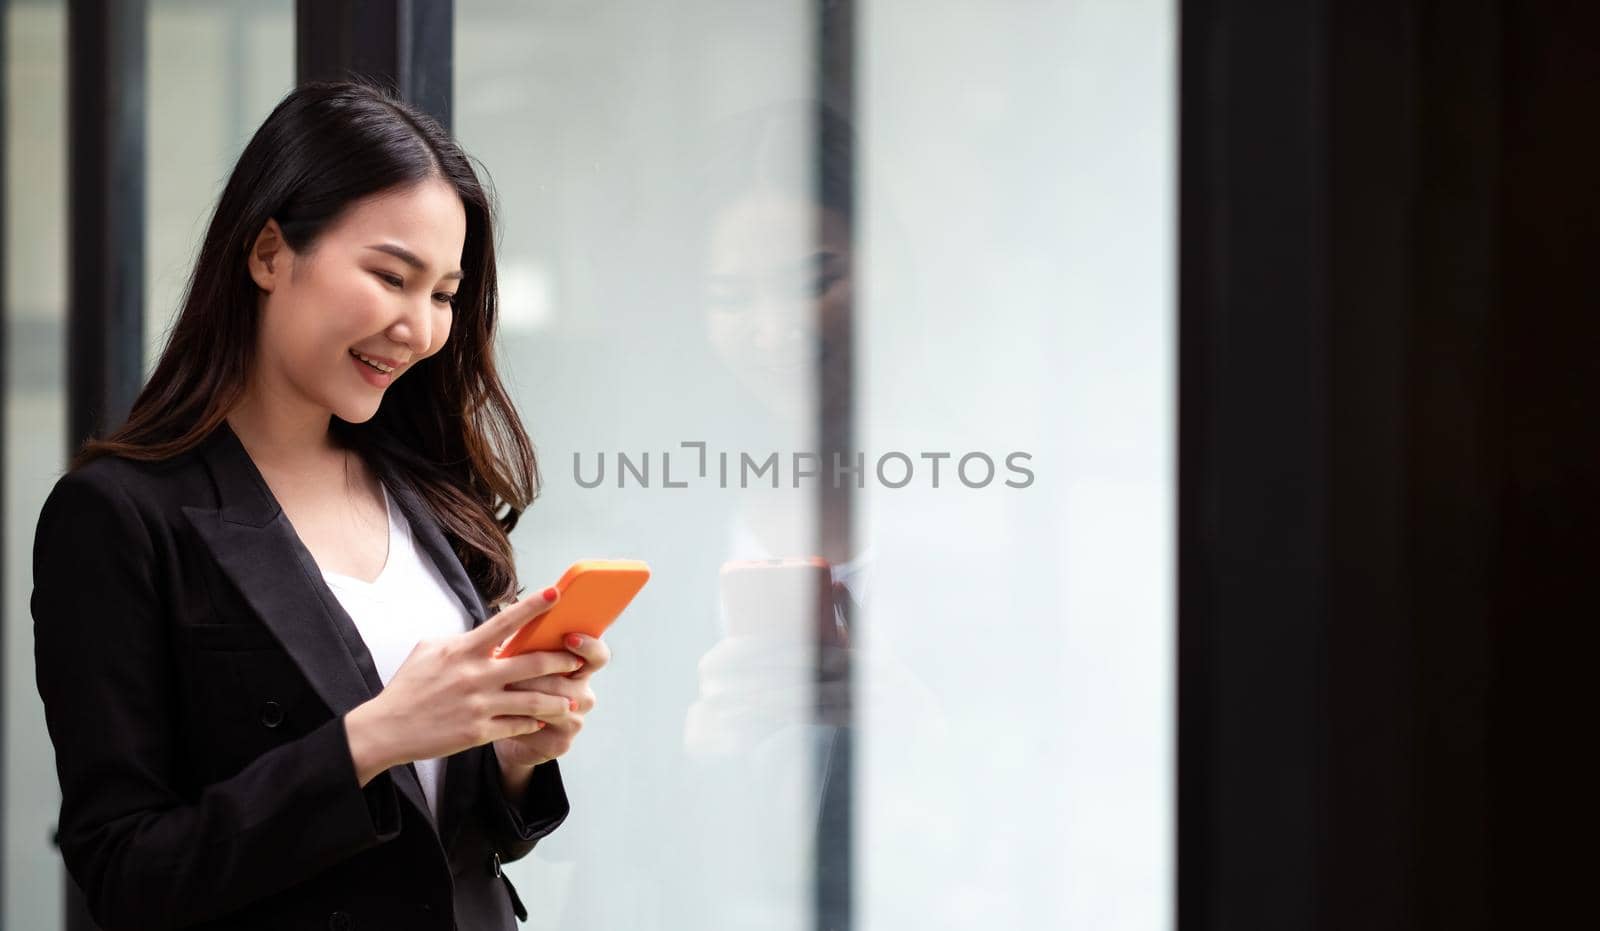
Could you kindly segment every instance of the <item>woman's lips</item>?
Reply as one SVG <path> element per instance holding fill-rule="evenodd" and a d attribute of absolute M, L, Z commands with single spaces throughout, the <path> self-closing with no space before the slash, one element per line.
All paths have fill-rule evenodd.
<path fill-rule="evenodd" d="M 393 374 L 381 372 L 355 356 L 347 354 L 350 363 L 356 367 L 363 378 L 375 387 L 387 387 L 393 380 Z"/>
<path fill-rule="evenodd" d="M 403 364 L 396 360 L 385 357 L 378 356 L 356 349 L 352 349 L 350 353 L 354 354 L 358 352 L 365 356 L 369 359 L 383 364 L 393 369 L 398 369 Z"/>

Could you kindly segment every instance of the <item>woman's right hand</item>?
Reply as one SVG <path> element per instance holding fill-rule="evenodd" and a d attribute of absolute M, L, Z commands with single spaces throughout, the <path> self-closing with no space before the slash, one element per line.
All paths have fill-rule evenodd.
<path fill-rule="evenodd" d="M 528 595 L 461 635 L 420 640 L 378 695 L 348 712 L 344 721 L 359 784 L 363 786 L 392 766 L 419 759 L 442 757 L 503 738 L 530 733 L 544 726 L 540 718 L 557 718 L 569 712 L 568 699 L 536 691 L 505 689 L 507 683 L 548 675 L 569 673 L 582 667 L 581 659 L 569 651 L 536 651 L 509 657 L 493 657 L 494 648 L 531 619 L 553 607 L 559 595 L 554 588 Z"/>

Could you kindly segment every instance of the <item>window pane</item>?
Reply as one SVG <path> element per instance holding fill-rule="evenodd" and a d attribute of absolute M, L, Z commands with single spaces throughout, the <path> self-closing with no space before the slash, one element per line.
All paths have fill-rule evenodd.
<path fill-rule="evenodd" d="M 54 759 L 35 682 L 30 599 L 33 533 L 39 508 L 64 463 L 65 427 L 64 327 L 66 294 L 66 5 L 52 2 L 12 2 L 5 5 L 5 262 L 6 304 L 5 515 L 4 836 L 4 896 L 0 903 L 0 927 L 52 929 L 61 927 L 62 890 L 60 857 L 50 841 L 60 801 Z"/>
<path fill-rule="evenodd" d="M 811 154 L 791 130 L 769 139 L 750 117 L 809 94 L 811 83 L 810 3 L 474 3 L 457 5 L 455 128 L 465 147 L 482 161 L 501 197 L 501 363 L 541 458 L 545 493 L 512 535 L 528 586 L 547 584 L 579 557 L 632 557 L 651 563 L 652 580 L 607 637 L 616 660 L 595 682 L 600 704 L 564 765 L 575 816 L 526 858 L 508 867 L 537 928 L 811 928 L 813 872 L 808 848 L 816 825 L 818 744 L 831 735 L 807 713 L 813 665 L 809 654 L 782 640 L 756 655 L 728 637 L 718 574 L 723 561 L 806 538 L 813 515 L 807 500 L 768 490 L 770 542 L 736 521 L 740 493 L 718 487 L 718 451 L 760 453 L 812 448 L 810 416 L 781 406 L 812 398 L 816 376 L 798 349 L 813 328 L 806 291 L 814 284 L 803 263 L 813 232 L 807 205 Z M 738 364 L 753 346 L 774 347 L 770 367 L 751 371 Z M 755 171 L 786 198 L 743 198 Z M 782 634 L 794 621 L 782 612 L 754 619 Z"/>
<path fill-rule="evenodd" d="M 6 265 L 7 305 L 6 486 L 5 865 L 2 927 L 47 929 L 63 927 L 64 871 L 51 839 L 61 801 L 52 753 L 35 682 L 31 617 L 31 548 L 39 507 L 65 466 L 65 324 L 68 276 L 66 179 L 67 163 L 66 10 L 60 0 L 29 0 L 6 4 Z M 179 306 L 200 237 L 227 173 L 249 135 L 292 84 L 294 63 L 291 0 L 150 0 L 148 54 L 145 357 L 148 372 Z"/>
<path fill-rule="evenodd" d="M 857 926 L 871 929 L 1038 928 L 1151 929 L 1172 926 L 1175 354 L 1175 12 L 1166 4 L 902 2 L 863 3 L 860 27 L 861 251 L 857 314 L 863 387 L 857 399 L 860 444 L 871 458 L 903 452 L 915 467 L 900 490 L 870 475 L 858 519 L 876 557 L 858 664 Z M 888 462 L 887 479 L 898 482 L 903 468 Z"/>
<path fill-rule="evenodd" d="M 617 660 L 595 684 L 602 704 L 566 763 L 576 817 L 511 870 L 541 927 L 832 927 L 899 928 L 1037 927 L 1162 928 L 1172 925 L 1172 851 L 1175 11 L 1163 4 L 1011 3 L 749 4 L 705 1 L 687 4 L 465 4 L 458 7 L 456 128 L 502 195 L 502 360 L 543 460 L 545 494 L 514 535 L 529 586 L 585 556 L 647 558 L 656 576 L 608 638 Z"/>
<path fill-rule="evenodd" d="M 228 175 L 248 139 L 294 82 L 293 3 L 289 0 L 226 0 L 217 3 L 188 0 L 151 0 L 150 9 L 147 124 L 147 255 L 145 372 L 152 372 L 169 327 L 177 317 L 199 245 Z"/>

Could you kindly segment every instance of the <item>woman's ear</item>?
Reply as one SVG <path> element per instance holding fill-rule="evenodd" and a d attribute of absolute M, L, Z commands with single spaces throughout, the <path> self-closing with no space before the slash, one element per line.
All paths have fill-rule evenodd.
<path fill-rule="evenodd" d="M 285 272 L 288 264 L 292 259 L 292 254 L 283 238 L 282 231 L 275 219 L 269 218 L 257 237 L 248 255 L 247 261 L 251 276 L 261 290 L 269 293 L 273 291 L 276 283 Z"/>

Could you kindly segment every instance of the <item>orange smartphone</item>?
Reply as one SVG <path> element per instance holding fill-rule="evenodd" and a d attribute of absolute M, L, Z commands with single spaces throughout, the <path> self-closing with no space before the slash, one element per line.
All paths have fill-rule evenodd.
<path fill-rule="evenodd" d="M 555 651 L 565 649 L 564 638 L 574 632 L 598 638 L 602 635 L 649 579 L 650 569 L 644 561 L 594 559 L 577 561 L 569 568 L 555 585 L 560 594 L 554 607 L 535 617 L 500 644 L 493 652 L 494 657 L 507 657 L 530 651 Z"/>

